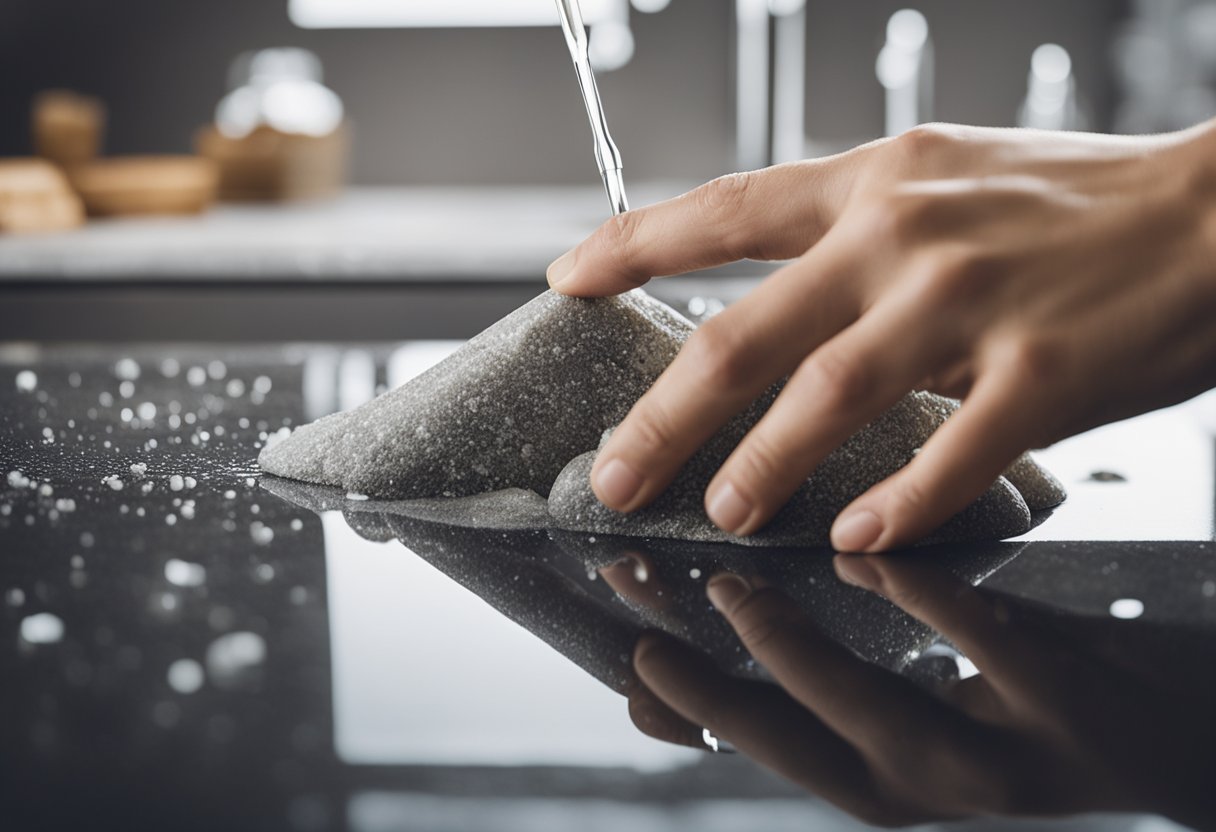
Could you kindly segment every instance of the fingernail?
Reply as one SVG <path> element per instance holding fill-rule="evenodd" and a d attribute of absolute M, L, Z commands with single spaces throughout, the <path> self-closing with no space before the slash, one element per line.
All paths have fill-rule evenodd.
<path fill-rule="evenodd" d="M 594 489 L 602 502 L 612 508 L 620 508 L 630 503 L 643 485 L 643 477 L 617 457 L 603 464 L 595 474 Z"/>
<path fill-rule="evenodd" d="M 555 288 L 567 278 L 572 270 L 575 262 L 574 251 L 570 250 L 557 259 L 548 267 L 546 275 L 550 287 Z"/>
<path fill-rule="evenodd" d="M 837 575 L 845 582 L 864 589 L 875 590 L 881 586 L 881 577 L 878 572 L 865 557 L 853 556 L 838 556 L 835 561 Z"/>
<path fill-rule="evenodd" d="M 722 573 L 713 577 L 707 585 L 707 596 L 716 609 L 720 612 L 725 614 L 752 591 L 750 584 L 742 577 L 732 573 Z"/>
<path fill-rule="evenodd" d="M 878 539 L 883 529 L 881 521 L 876 514 L 867 510 L 861 510 L 837 519 L 831 531 L 831 539 L 834 547 L 839 551 L 854 552 L 863 551 Z"/>
<path fill-rule="evenodd" d="M 707 512 L 711 520 L 720 528 L 730 533 L 735 533 L 742 527 L 752 514 L 752 506 L 739 492 L 732 484 L 728 482 L 720 488 L 712 498 L 707 508 Z"/>

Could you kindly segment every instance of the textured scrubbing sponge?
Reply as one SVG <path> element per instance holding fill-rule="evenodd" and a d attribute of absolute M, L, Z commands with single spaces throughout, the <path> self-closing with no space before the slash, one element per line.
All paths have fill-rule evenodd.
<path fill-rule="evenodd" d="M 462 497 L 509 488 L 527 489 L 548 497 L 553 526 L 572 530 L 700 540 L 729 540 L 770 545 L 823 545 L 835 514 L 868 487 L 903 466 L 955 407 L 949 400 L 923 393 L 911 393 L 829 456 L 762 532 L 744 540 L 727 535 L 707 521 L 701 498 L 712 474 L 773 400 L 775 387 L 722 429 L 688 464 L 667 492 L 649 508 L 624 516 L 597 502 L 587 480 L 595 449 L 606 431 L 618 423 L 674 357 L 694 328 L 686 319 L 639 290 L 616 298 L 584 301 L 547 292 L 484 331 L 443 362 L 412 381 L 356 409 L 321 419 L 262 452 L 258 462 L 269 473 L 389 499 Z M 1064 492 L 1053 478 L 1026 456 L 978 500 L 936 533 L 939 540 L 999 539 L 1024 532 L 1031 526 L 1030 511 L 1060 502 Z"/>

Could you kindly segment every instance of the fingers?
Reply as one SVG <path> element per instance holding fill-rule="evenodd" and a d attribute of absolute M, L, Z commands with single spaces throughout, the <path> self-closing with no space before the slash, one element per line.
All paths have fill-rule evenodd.
<path fill-rule="evenodd" d="M 864 661 L 816 631 L 791 599 L 772 588 L 754 589 L 740 577 L 725 572 L 714 577 L 707 588 L 711 602 L 725 616 L 753 657 L 769 670 L 785 691 L 860 753 L 877 785 L 876 792 L 909 806 L 927 807 L 929 816 L 998 811 L 1006 805 L 1006 777 L 1013 755 L 1023 753 L 1020 745 L 999 729 L 977 722 L 904 679 Z"/>
<path fill-rule="evenodd" d="M 882 595 L 908 613 L 948 638 L 977 666 L 987 681 L 998 687 L 1009 688 L 1028 675 L 1036 675 L 1043 653 L 1026 643 L 1021 635 L 1009 626 L 1009 611 L 998 602 L 987 599 L 964 581 L 919 556 L 837 555 L 834 564 L 838 576 L 844 581 Z"/>
<path fill-rule="evenodd" d="M 650 632 L 639 641 L 634 654 L 635 669 L 643 683 L 687 723 L 705 727 L 743 753 L 790 780 L 853 812 L 873 807 L 868 769 L 856 751 L 778 688 L 766 683 L 742 680 L 722 673 L 704 656 L 668 636 Z"/>
<path fill-rule="evenodd" d="M 591 469 L 591 484 L 599 500 L 612 509 L 626 513 L 649 503 L 666 487 L 693 453 L 733 416 L 747 407 L 772 383 L 793 371 L 806 354 L 857 317 L 860 302 L 857 288 L 849 278 L 846 247 L 830 236 L 804 258 L 778 271 L 743 299 L 699 328 L 648 392 L 635 405 L 604 446 Z"/>
<path fill-rule="evenodd" d="M 893 297 L 871 308 L 861 319 L 817 349 L 798 368 L 763 418 L 757 423 L 723 465 L 706 490 L 705 506 L 710 519 L 723 530 L 740 536 L 752 534 L 766 524 L 829 453 L 906 394 L 930 369 L 943 363 L 954 347 L 941 330 L 923 326 L 933 313 L 922 300 Z"/>
<path fill-rule="evenodd" d="M 707 590 L 710 600 L 725 617 L 753 657 L 762 664 L 794 699 L 815 713 L 833 731 L 857 747 L 868 760 L 887 759 L 901 749 L 918 746 L 927 753 L 932 749 L 945 747 L 974 731 L 974 726 L 951 709 L 902 678 L 857 658 L 851 651 L 815 630 L 796 603 L 774 588 L 754 589 L 741 577 L 723 572 L 710 580 Z"/>
<path fill-rule="evenodd" d="M 990 374 L 979 379 L 965 402 L 933 435 L 918 454 L 905 468 L 871 488 L 843 510 L 836 520 L 831 531 L 832 545 L 840 551 L 875 552 L 910 544 L 928 534 L 980 496 L 1018 456 L 1033 444 L 1027 428 L 1037 428 L 1035 416 L 1026 412 L 1032 391 L 1015 383 L 1006 375 Z"/>
<path fill-rule="evenodd" d="M 801 162 L 721 177 L 671 200 L 625 213 L 606 222 L 589 238 L 551 264 L 546 275 L 551 287 L 565 294 L 590 297 L 618 294 L 646 283 L 651 277 L 681 273 L 744 259 L 786 259 L 800 256 L 826 232 L 840 209 L 847 192 L 851 155 Z"/>
<path fill-rule="evenodd" d="M 598 570 L 598 573 L 604 580 L 620 597 L 640 606 L 661 612 L 671 609 L 675 603 L 675 597 L 668 586 L 658 578 L 654 563 L 649 556 L 642 552 L 626 551 L 619 560 Z"/>
<path fill-rule="evenodd" d="M 699 750 L 707 750 L 703 737 L 703 728 L 692 723 L 677 713 L 646 687 L 639 685 L 628 695 L 628 712 L 631 720 L 641 732 L 655 739 L 673 744 L 686 746 Z"/>

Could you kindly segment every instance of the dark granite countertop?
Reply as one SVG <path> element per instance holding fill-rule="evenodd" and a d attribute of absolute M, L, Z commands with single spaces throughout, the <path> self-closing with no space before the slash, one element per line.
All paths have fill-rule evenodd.
<path fill-rule="evenodd" d="M 0 828 L 378 829 L 848 829 L 862 826 L 736 755 L 710 754 L 651 740 L 633 729 L 619 692 L 628 684 L 628 648 L 644 626 L 679 632 L 743 676 L 759 674 L 703 600 L 704 581 L 717 567 L 751 568 L 783 586 L 811 610 L 819 627 L 869 660 L 914 678 L 968 672 L 933 632 L 879 598 L 838 582 L 826 552 L 681 545 L 530 532 L 465 531 L 397 515 L 383 507 L 261 476 L 254 459 L 266 435 L 364 400 L 442 357 L 450 343 L 419 341 L 380 346 L 0 346 Z M 1073 497 L 1023 540 L 917 554 L 981 584 L 984 592 L 1105 641 L 1149 632 L 1146 649 L 1125 653 L 1150 673 L 1216 664 L 1216 563 L 1212 440 L 1193 406 L 1106 428 L 1046 454 Z M 600 572 L 627 552 L 644 557 L 671 595 L 659 608 L 618 594 Z M 1132 829 L 1144 821 L 1133 816 L 1088 816 L 1051 828 Z"/>

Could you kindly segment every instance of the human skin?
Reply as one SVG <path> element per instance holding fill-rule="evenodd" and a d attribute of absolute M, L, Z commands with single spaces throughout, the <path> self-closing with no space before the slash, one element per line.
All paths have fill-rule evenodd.
<path fill-rule="evenodd" d="M 615 217 L 549 267 L 548 280 L 557 292 L 584 297 L 620 294 L 652 279 L 742 259 L 790 260 L 745 297 L 702 325 L 604 445 L 591 472 L 592 488 L 606 506 L 627 513 L 654 501 L 699 446 L 773 383 L 788 379 L 777 400 L 718 471 L 704 495 L 708 517 L 726 532 L 746 536 L 764 526 L 827 454 L 910 390 L 925 389 L 962 399 L 962 405 L 905 468 L 869 489 L 841 512 L 832 529 L 832 544 L 841 551 L 873 552 L 907 545 L 928 534 L 984 492 L 1016 456 L 1095 426 L 1186 400 L 1216 383 L 1216 121 L 1186 131 L 1147 138 L 930 125 L 835 156 L 722 177 L 672 200 Z"/>
<path fill-rule="evenodd" d="M 1054 618 L 1033 607 L 1017 607 L 972 588 L 924 557 L 881 555 L 837 555 L 834 566 L 841 579 L 880 594 L 947 637 L 977 665 L 980 675 L 927 689 L 864 660 L 818 631 L 791 598 L 760 580 L 722 572 L 711 579 L 706 592 L 754 658 L 769 671 L 775 684 L 741 679 L 722 672 L 707 656 L 668 634 L 648 633 L 638 642 L 633 659 L 639 683 L 629 694 L 629 712 L 638 729 L 659 739 L 702 748 L 700 725 L 769 769 L 870 823 L 892 826 L 981 815 L 1044 816 L 1111 810 L 1158 812 L 1198 829 L 1216 829 L 1216 806 L 1210 792 L 1216 769 L 1216 717 L 1211 706 L 1216 690 L 1209 633 L 1194 661 L 1157 663 L 1156 669 L 1135 666 L 1130 655 L 1160 655 L 1177 633 L 1136 622 Z"/>

